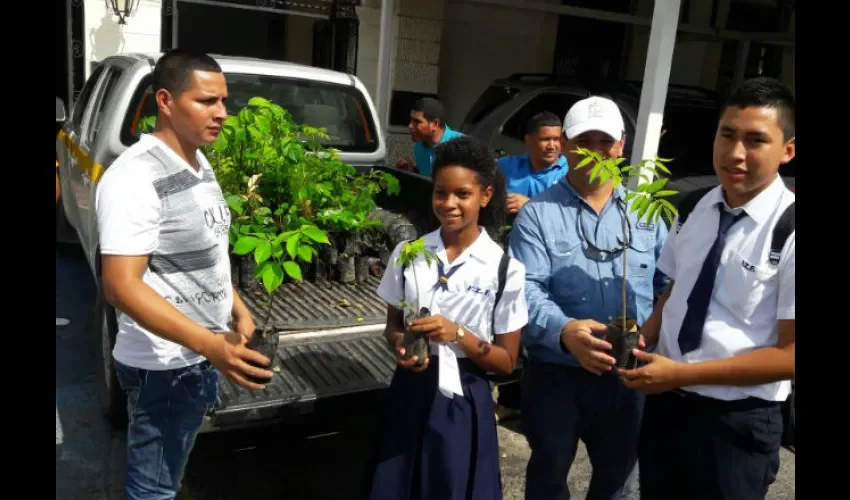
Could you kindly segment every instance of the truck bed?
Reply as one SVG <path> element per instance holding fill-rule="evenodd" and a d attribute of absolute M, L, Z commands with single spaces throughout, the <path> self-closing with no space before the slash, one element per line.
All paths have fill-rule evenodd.
<path fill-rule="evenodd" d="M 308 331 L 385 322 L 387 304 L 376 294 L 380 279 L 371 275 L 361 284 L 344 284 L 337 282 L 286 282 L 276 292 L 273 300 L 271 320 L 278 331 Z M 265 293 L 259 285 L 251 291 L 240 290 L 240 296 L 254 316 L 256 322 L 260 327 L 266 313 L 264 303 Z"/>
<path fill-rule="evenodd" d="M 371 276 L 364 283 L 347 285 L 336 282 L 318 283 L 285 283 L 275 295 L 272 308 L 272 320 L 280 335 L 280 343 L 274 363 L 275 375 L 263 391 L 248 390 L 222 377 L 216 404 L 208 419 L 213 429 L 235 426 L 239 427 L 262 421 L 272 420 L 315 411 L 317 405 L 333 406 L 334 401 L 342 401 L 345 396 L 372 393 L 376 395 L 388 387 L 395 367 L 395 358 L 386 346 L 383 336 L 387 305 L 377 294 L 379 278 Z M 260 326 L 263 320 L 263 291 L 241 291 L 241 295 Z"/>

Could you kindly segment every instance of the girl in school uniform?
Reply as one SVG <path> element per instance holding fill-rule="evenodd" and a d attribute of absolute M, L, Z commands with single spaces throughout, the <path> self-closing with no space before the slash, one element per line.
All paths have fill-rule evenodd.
<path fill-rule="evenodd" d="M 490 385 L 485 373 L 510 374 L 514 369 L 520 346 L 520 332 L 528 320 L 524 288 L 526 268 L 514 258 L 509 259 L 503 295 L 496 304 L 497 270 L 505 251 L 487 235 L 500 229 L 505 211 L 505 184 L 498 167 L 485 144 L 471 137 L 460 137 L 436 147 L 432 176 L 434 181 L 432 207 L 441 225 L 439 229 L 424 236 L 425 247 L 439 259 L 429 264 L 422 255 L 404 270 L 396 261 L 404 242 L 394 249 L 378 291 L 388 305 L 386 337 L 399 362 L 390 386 L 389 406 L 378 445 L 369 498 L 376 500 L 496 500 L 502 498 L 496 423 Z M 425 333 L 430 341 L 430 356 L 418 367 L 418 358 L 405 352 L 403 338 L 406 321 L 411 332 Z M 419 306 L 428 308 L 431 315 L 414 321 L 402 304 L 415 304 L 418 293 Z"/>

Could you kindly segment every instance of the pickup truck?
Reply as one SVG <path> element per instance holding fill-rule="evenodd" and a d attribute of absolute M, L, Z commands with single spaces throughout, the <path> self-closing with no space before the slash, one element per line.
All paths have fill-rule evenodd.
<path fill-rule="evenodd" d="M 218 431 L 304 417 L 319 411 L 338 411 L 343 408 L 366 407 L 367 401 L 379 401 L 390 381 L 396 361 L 383 340 L 386 306 L 377 294 L 378 277 L 370 276 L 366 281 L 347 285 L 339 282 L 285 282 L 275 295 L 273 321 L 280 338 L 275 365 L 280 369 L 263 391 L 251 391 L 223 378 L 216 403 L 207 417 L 201 432 Z M 98 233 L 95 205 L 96 188 L 101 175 L 120 154 L 140 137 L 139 118 L 156 114 L 150 86 L 151 75 L 158 55 L 131 54 L 107 57 L 94 68 L 58 134 L 56 146 L 64 216 L 74 229 L 97 286 L 92 346 L 96 351 L 101 406 L 109 421 L 118 428 L 126 427 L 125 399 L 115 377 L 111 354 L 117 333 L 116 312 L 104 299 L 101 290 Z M 237 57 L 215 56 L 228 79 L 229 109 L 240 109 L 253 96 L 267 97 L 302 117 L 302 123 L 316 127 L 328 126 L 314 121 L 337 120 L 338 130 L 368 128 L 368 133 L 347 135 L 344 143 L 330 145 L 341 150 L 340 159 L 361 171 L 385 168 L 386 142 L 373 104 L 363 84 L 356 77 L 334 71 L 288 63 Z M 377 200 L 382 211 L 396 215 L 394 221 L 418 219 L 407 234 L 421 235 L 435 227 L 430 211 L 430 180 L 393 169 L 392 173 L 399 179 L 401 194 Z M 358 113 L 324 113 L 321 117 L 310 116 L 309 109 L 327 108 L 349 99 Z M 236 289 L 258 319 L 263 308 L 251 294 Z M 353 128 L 344 120 L 359 120 Z M 275 88 L 275 97 L 263 94 Z"/>

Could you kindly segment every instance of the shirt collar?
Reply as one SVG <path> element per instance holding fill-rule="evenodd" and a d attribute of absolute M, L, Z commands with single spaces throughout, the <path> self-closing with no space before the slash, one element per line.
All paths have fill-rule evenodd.
<path fill-rule="evenodd" d="M 466 249 L 450 264 L 449 264 L 444 243 L 439 229 L 424 236 L 426 248 L 432 251 L 443 263 L 448 268 L 457 266 L 466 261 L 470 257 L 475 258 L 483 264 L 493 262 L 499 258 L 502 251 L 501 247 L 491 239 L 488 233 L 483 227 L 479 226 L 480 234 L 473 244 Z"/>
<path fill-rule="evenodd" d="M 443 134 L 440 138 L 440 142 L 431 146 L 428 145 L 428 141 L 416 142 L 421 146 L 426 149 L 433 149 L 437 147 L 437 145 L 441 144 L 445 142 L 452 137 L 448 137 L 448 134 L 453 134 L 454 130 L 447 125 L 443 128 Z"/>
<path fill-rule="evenodd" d="M 549 171 L 554 170 L 560 169 L 566 167 L 567 161 L 565 156 L 561 154 L 556 162 L 537 172 L 533 171 L 530 160 L 530 153 L 527 152 L 520 156 L 520 158 L 522 167 L 532 175 L 538 175 L 546 173 Z"/>
<path fill-rule="evenodd" d="M 731 212 L 737 212 L 742 210 L 759 224 L 765 223 L 775 210 L 787 188 L 778 173 L 776 177 L 768 187 L 754 198 L 738 209 L 733 209 L 728 206 L 723 195 L 722 186 L 717 186 L 719 187 L 711 192 L 710 197 L 711 206 L 720 202 L 724 208 Z"/>

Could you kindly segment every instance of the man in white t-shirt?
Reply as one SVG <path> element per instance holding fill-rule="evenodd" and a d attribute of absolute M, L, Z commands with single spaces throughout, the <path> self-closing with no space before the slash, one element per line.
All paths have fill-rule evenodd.
<path fill-rule="evenodd" d="M 96 206 L 102 259 L 103 294 L 118 313 L 118 331 L 113 355 L 119 384 L 127 395 L 129 416 L 128 453 L 125 499 L 175 499 L 193 443 L 205 415 L 215 401 L 220 372 L 247 388 L 261 389 L 265 386 L 248 381 L 248 376 L 271 380 L 273 372 L 250 365 L 268 366 L 268 358 L 245 347 L 256 327 L 249 311 L 232 288 L 228 252 L 229 209 L 209 163 L 197 148 L 215 141 L 226 117 L 227 83 L 219 65 L 209 55 L 170 51 L 156 63 L 152 84 L 158 109 L 156 128 L 120 155 L 104 174 L 98 186 Z"/>
<path fill-rule="evenodd" d="M 636 353 L 647 365 L 634 370 L 623 370 L 628 386 L 648 393 L 642 423 L 639 454 L 641 498 L 653 500 L 733 498 L 743 500 L 763 500 L 778 472 L 782 422 L 780 403 L 787 399 L 795 371 L 795 233 L 792 219 L 795 197 L 778 175 L 779 168 L 795 156 L 795 102 L 793 94 L 774 78 L 757 78 L 745 82 L 723 107 L 714 142 L 713 162 L 721 185 L 704 194 L 681 224 L 678 217 L 658 260 L 658 267 L 673 281 L 641 329 L 647 345 L 658 344 L 658 354 Z"/>

